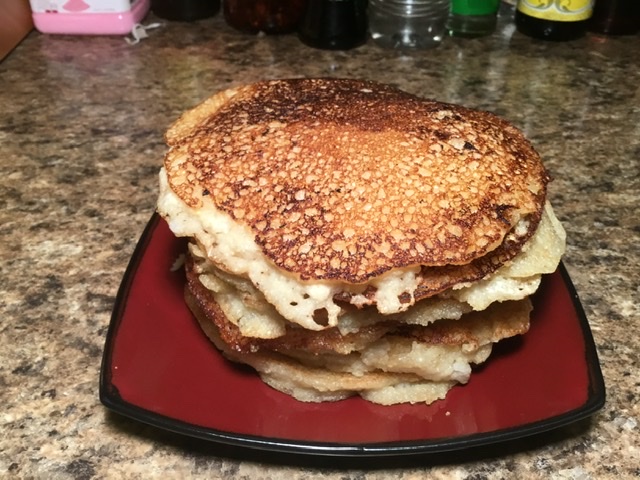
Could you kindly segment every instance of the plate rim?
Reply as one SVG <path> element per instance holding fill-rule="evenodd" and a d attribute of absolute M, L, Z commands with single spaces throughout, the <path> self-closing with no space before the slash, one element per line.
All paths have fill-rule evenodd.
<path fill-rule="evenodd" d="M 521 425 L 468 435 L 444 437 L 430 440 L 414 440 L 387 442 L 357 443 L 345 443 L 288 439 L 230 432 L 194 424 L 160 414 L 126 401 L 121 397 L 116 386 L 111 381 L 111 362 L 114 345 L 134 278 L 145 252 L 162 218 L 158 213 L 154 212 L 144 229 L 130 259 L 117 292 L 104 346 L 99 379 L 99 399 L 104 406 L 117 413 L 132 419 L 160 429 L 208 441 L 221 443 L 232 446 L 284 453 L 357 457 L 441 453 L 506 442 L 550 431 L 576 422 L 592 415 L 603 407 L 606 401 L 606 389 L 595 343 L 583 306 L 565 265 L 562 261 L 557 268 L 570 296 L 579 324 L 585 346 L 585 362 L 587 366 L 588 386 L 587 399 L 584 404 L 569 411 L 540 420 Z"/>

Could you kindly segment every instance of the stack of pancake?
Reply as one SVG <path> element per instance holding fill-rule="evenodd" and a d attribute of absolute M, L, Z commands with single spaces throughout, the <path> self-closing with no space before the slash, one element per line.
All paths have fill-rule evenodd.
<path fill-rule="evenodd" d="M 495 342 L 527 332 L 531 307 L 529 296 L 537 290 L 542 274 L 555 271 L 565 247 L 565 234 L 546 199 L 548 176 L 538 154 L 517 128 L 490 113 L 423 99 L 384 84 L 348 79 L 293 79 L 261 82 L 222 91 L 186 113 L 165 133 L 169 149 L 161 170 L 158 209 L 176 235 L 190 238 L 186 259 L 186 301 L 212 342 L 231 360 L 251 365 L 266 383 L 302 401 L 335 401 L 355 394 L 375 403 L 430 402 L 443 398 L 453 385 L 467 383 L 474 364 L 485 362 Z"/>

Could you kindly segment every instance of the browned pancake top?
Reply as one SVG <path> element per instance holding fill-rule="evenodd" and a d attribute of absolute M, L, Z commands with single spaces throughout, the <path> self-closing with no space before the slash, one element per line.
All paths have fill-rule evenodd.
<path fill-rule="evenodd" d="M 547 175 L 536 152 L 518 129 L 493 114 L 423 99 L 385 85 L 355 80 L 299 79 L 264 82 L 221 92 L 183 116 L 166 134 L 171 149 L 164 160 L 171 188 L 191 207 L 198 208 L 208 201 L 251 229 L 267 257 L 280 267 L 305 279 L 336 279 L 353 283 L 364 282 L 393 268 L 415 265 L 437 266 L 466 264 L 497 248 L 519 220 L 531 217 L 536 223 L 545 200 Z"/>

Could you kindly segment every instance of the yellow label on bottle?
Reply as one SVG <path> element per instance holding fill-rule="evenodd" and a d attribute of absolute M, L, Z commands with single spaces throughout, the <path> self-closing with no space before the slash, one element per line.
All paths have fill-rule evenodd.
<path fill-rule="evenodd" d="M 594 0 L 518 0 L 517 9 L 524 14 L 540 19 L 558 21 L 578 21 L 585 20 L 591 17 L 593 9 Z"/>

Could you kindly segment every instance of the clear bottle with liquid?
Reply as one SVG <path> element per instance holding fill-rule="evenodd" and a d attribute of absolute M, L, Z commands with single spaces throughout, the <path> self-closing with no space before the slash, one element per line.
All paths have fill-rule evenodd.
<path fill-rule="evenodd" d="M 446 32 L 445 25 L 449 14 L 450 4 L 449 0 L 369 0 L 368 6 L 369 28 L 372 39 L 377 44 L 383 47 L 403 50 L 412 49 L 433 48 L 440 44 Z"/>

